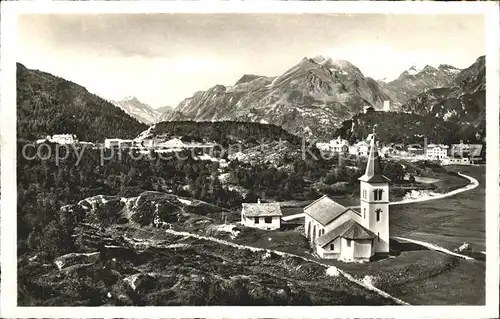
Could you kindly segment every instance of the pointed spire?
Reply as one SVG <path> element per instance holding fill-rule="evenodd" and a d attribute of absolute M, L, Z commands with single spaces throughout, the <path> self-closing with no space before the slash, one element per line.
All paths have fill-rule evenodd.
<path fill-rule="evenodd" d="M 382 171 L 380 161 L 380 157 L 378 153 L 376 139 L 376 131 L 377 123 L 373 127 L 373 131 L 370 146 L 370 150 L 367 163 L 365 174 L 359 178 L 360 181 L 378 183 L 385 183 L 391 180 L 382 175 Z"/>

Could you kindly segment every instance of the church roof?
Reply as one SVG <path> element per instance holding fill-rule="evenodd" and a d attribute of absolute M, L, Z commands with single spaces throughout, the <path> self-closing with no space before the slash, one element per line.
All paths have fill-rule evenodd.
<path fill-rule="evenodd" d="M 350 209 L 338 203 L 326 195 L 325 195 L 304 208 L 304 213 L 308 215 L 317 221 L 324 226 L 328 224 L 333 220 Z"/>
<path fill-rule="evenodd" d="M 340 225 L 336 228 L 324 234 L 316 239 L 316 244 L 323 247 L 339 237 L 355 240 L 373 239 L 377 236 L 372 232 L 358 223 L 351 219 Z"/>
<path fill-rule="evenodd" d="M 276 216 L 282 216 L 281 209 L 279 203 L 243 203 L 242 206 L 245 216 L 250 217 L 255 217 Z"/>
<path fill-rule="evenodd" d="M 382 171 L 380 161 L 380 157 L 378 153 L 375 139 L 375 135 L 374 133 L 371 142 L 370 150 L 369 154 L 365 174 L 359 178 L 360 181 L 376 183 L 385 183 L 391 180 L 383 175 L 382 176 Z"/>

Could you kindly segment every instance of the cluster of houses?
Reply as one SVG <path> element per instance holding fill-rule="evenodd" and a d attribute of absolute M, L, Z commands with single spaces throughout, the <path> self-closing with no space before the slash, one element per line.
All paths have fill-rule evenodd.
<path fill-rule="evenodd" d="M 105 139 L 104 144 L 97 144 L 81 141 L 73 134 L 56 134 L 51 136 L 47 136 L 43 139 L 38 139 L 35 143 L 39 144 L 47 142 L 55 143 L 61 145 L 73 145 L 99 147 L 123 149 L 135 149 L 142 153 L 147 153 L 152 149 L 159 153 L 168 153 L 177 152 L 185 150 L 196 150 L 196 159 L 201 160 L 209 160 L 215 162 L 219 162 L 220 167 L 227 167 L 229 163 L 227 160 L 220 158 L 216 158 L 210 155 L 215 145 L 216 144 L 208 143 L 185 142 L 178 138 L 173 138 L 166 141 L 163 139 L 133 139 L 135 140 L 115 138 Z"/>
<path fill-rule="evenodd" d="M 196 151 L 196 156 L 194 157 L 198 160 L 207 160 L 219 163 L 220 167 L 227 167 L 229 164 L 226 159 L 213 157 L 213 150 L 216 144 L 210 143 L 189 142 L 185 142 L 178 138 L 173 138 L 169 140 L 159 139 L 137 139 L 131 140 L 114 138 L 112 139 L 106 139 L 104 143 L 104 148 L 135 149 L 142 153 L 148 153 L 151 149 L 158 153 L 171 153 L 186 150 Z"/>
<path fill-rule="evenodd" d="M 164 139 L 137 139 L 131 140 L 125 139 L 113 138 L 111 139 L 106 139 L 104 143 L 104 147 L 109 148 L 131 148 L 148 149 L 163 150 L 178 151 L 186 149 L 195 149 L 193 148 L 202 149 L 213 148 L 215 144 L 209 143 L 201 143 L 191 142 L 187 143 L 178 138 L 173 138 L 169 140 L 165 141 Z"/>
<path fill-rule="evenodd" d="M 90 142 L 80 141 L 75 134 L 55 134 L 51 136 L 49 135 L 45 137 L 46 138 L 36 140 L 37 145 L 38 144 L 45 143 L 47 142 L 54 143 L 61 145 L 84 145 L 95 146 L 95 144 Z"/>
<path fill-rule="evenodd" d="M 386 157 L 398 158 L 410 160 L 429 160 L 440 161 L 442 165 L 467 165 L 476 163 L 481 160 L 482 144 L 466 144 L 462 142 L 459 144 L 446 145 L 440 144 L 428 144 L 423 146 L 420 144 L 412 144 L 408 145 L 392 143 L 384 145 L 379 145 L 380 149 L 379 152 L 381 156 Z M 345 155 L 353 155 L 359 157 L 368 157 L 370 148 L 369 139 L 360 141 L 351 146 L 348 140 L 338 137 L 326 143 L 316 143 L 316 147 L 322 151 L 326 152 L 337 153 Z"/>
<path fill-rule="evenodd" d="M 389 256 L 389 179 L 383 175 L 374 133 L 369 148 L 367 165 L 365 173 L 360 179 L 360 208 L 352 208 L 346 207 L 327 196 L 323 196 L 304 208 L 304 234 L 311 244 L 314 251 L 320 258 L 329 259 L 338 259 L 348 261 L 371 261 L 376 256 Z M 253 227 L 267 230 L 280 229 L 282 214 L 279 203 L 261 203 L 259 199 L 257 203 L 243 203 L 241 213 L 241 224 L 248 227 Z"/>
<path fill-rule="evenodd" d="M 393 110 L 392 105 L 389 100 L 388 102 L 386 99 L 383 104 L 383 109 L 380 111 L 387 112 L 392 112 Z M 371 112 L 373 112 L 378 111 L 372 106 L 366 105 L 363 110 L 365 114 Z"/>

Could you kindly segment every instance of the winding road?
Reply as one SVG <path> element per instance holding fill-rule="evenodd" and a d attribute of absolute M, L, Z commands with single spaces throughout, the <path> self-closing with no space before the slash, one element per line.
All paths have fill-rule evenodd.
<path fill-rule="evenodd" d="M 192 237 L 218 243 L 224 245 L 239 249 L 248 249 L 252 251 L 263 251 L 272 252 L 281 256 L 291 256 L 295 257 L 324 266 L 327 273 L 340 274 L 350 281 L 374 292 L 384 297 L 389 298 L 397 304 L 404 305 L 408 305 L 410 304 L 374 286 L 365 280 L 361 280 L 354 277 L 348 273 L 334 266 L 321 263 L 321 262 L 297 255 L 280 251 L 238 244 L 233 242 L 209 236 L 205 236 L 182 231 L 177 231 L 167 228 L 166 233 L 188 237 Z M 423 198 L 402 200 L 395 202 L 391 202 L 390 205 L 399 205 L 445 198 L 451 196 L 473 189 L 479 186 L 479 182 L 475 178 L 459 173 L 458 174 L 468 179 L 471 182 L 466 186 L 450 192 L 442 194 L 436 194 L 433 196 L 427 196 Z M 465 259 L 473 259 L 473 258 L 453 252 L 445 248 L 432 244 L 416 240 L 400 237 L 392 237 L 395 239 L 413 243 L 424 246 L 432 250 L 439 251 L 451 255 Z M 304 213 L 283 217 L 282 220 L 292 220 L 304 217 Z"/>
<path fill-rule="evenodd" d="M 412 199 L 407 199 L 399 201 L 391 202 L 390 201 L 389 205 L 398 205 L 429 201 L 434 200 L 446 198 L 463 192 L 471 190 L 479 186 L 479 182 L 474 178 L 470 176 L 460 173 L 457 174 L 469 180 L 469 184 L 461 188 L 451 191 L 447 193 L 439 194 L 435 194 L 431 196 L 425 196 L 420 198 Z M 305 217 L 304 213 L 300 213 L 283 217 L 282 218 L 283 221 L 289 221 Z M 359 208 L 359 206 L 351 206 L 348 208 Z"/>
<path fill-rule="evenodd" d="M 439 194 L 434 194 L 430 196 L 425 196 L 420 198 L 412 199 L 408 199 L 392 202 L 388 205 L 398 205 L 429 201 L 434 200 L 446 198 L 463 192 L 472 190 L 479 186 L 478 180 L 470 176 L 461 173 L 457 173 L 461 176 L 469 180 L 469 184 L 465 186 L 447 193 Z M 401 237 L 391 237 L 391 238 L 402 241 L 409 242 L 420 245 L 429 249 L 441 252 L 450 255 L 468 260 L 475 259 L 468 256 L 456 253 L 449 250 L 443 247 L 430 243 L 422 241 Z M 304 217 L 304 213 L 303 213 L 286 216 L 281 219 L 284 221 L 288 221 L 293 220 Z M 348 208 L 359 208 L 359 206 L 351 206 Z"/>

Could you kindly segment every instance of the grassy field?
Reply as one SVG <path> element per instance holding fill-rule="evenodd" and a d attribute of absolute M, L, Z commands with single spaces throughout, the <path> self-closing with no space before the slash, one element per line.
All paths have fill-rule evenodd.
<path fill-rule="evenodd" d="M 96 247 L 101 247 L 98 261 L 88 260 L 84 262 L 70 259 L 62 272 L 53 263 L 46 267 L 40 262 L 23 258 L 20 263 L 19 303 L 25 305 L 270 305 L 370 305 L 391 304 L 391 301 L 353 283 L 342 276 L 332 277 L 326 275 L 325 267 L 294 257 L 282 257 L 262 252 L 252 252 L 209 241 L 165 234 L 164 230 L 149 227 L 139 228 L 123 225 L 100 230 L 92 227 L 80 227 L 77 233 L 75 253 L 95 251 Z M 173 223 L 173 229 L 227 240 L 239 244 L 288 252 L 339 267 L 359 279 L 368 276 L 374 285 L 396 297 L 415 305 L 484 305 L 485 263 L 480 261 L 459 259 L 439 252 L 431 251 L 413 244 L 390 243 L 394 251 L 391 257 L 365 264 L 349 263 L 333 260 L 320 260 L 312 255 L 309 244 L 303 234 L 302 220 L 285 223 L 280 231 L 268 231 L 239 227 L 239 234 L 234 238 L 226 231 L 217 230 L 224 219 L 239 220 L 239 212 L 229 212 L 224 216 L 218 213 L 201 216 L 192 214 Z M 480 180 L 480 187 L 446 199 L 391 207 L 391 235 L 411 238 L 433 243 L 453 249 L 466 240 L 476 250 L 484 250 L 484 167 L 467 167 L 459 170 Z M 127 280 L 138 275 L 137 289 L 127 284 Z M 294 209 L 298 203 L 289 203 Z"/>
<path fill-rule="evenodd" d="M 345 263 L 333 260 L 320 260 L 345 270 L 360 278 L 366 275 L 373 276 L 376 286 L 412 304 L 437 305 L 475 305 L 484 304 L 485 296 L 485 265 L 483 261 L 465 260 L 449 256 L 443 253 L 428 250 L 416 245 L 406 245 L 396 257 L 365 264 Z M 485 251 L 485 167 L 469 166 L 471 167 L 447 167 L 448 170 L 464 173 L 477 179 L 480 184 L 477 188 L 445 199 L 404 205 L 391 206 L 391 236 L 399 236 L 428 242 L 451 249 L 457 248 L 464 242 L 469 243 L 474 250 Z M 461 178 L 448 178 L 442 181 L 442 186 L 454 189 L 464 184 Z M 300 212 L 295 208 L 286 208 L 286 215 Z M 295 253 L 313 257 L 301 247 Z"/>
<path fill-rule="evenodd" d="M 485 251 L 485 167 L 471 166 L 469 167 L 449 167 L 448 169 L 464 173 L 477 179 L 480 184 L 477 188 L 447 198 L 405 205 L 391 206 L 390 215 L 391 235 L 420 240 L 439 245 L 451 249 L 456 248 L 464 242 L 469 242 L 474 250 Z"/>

